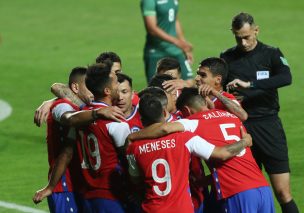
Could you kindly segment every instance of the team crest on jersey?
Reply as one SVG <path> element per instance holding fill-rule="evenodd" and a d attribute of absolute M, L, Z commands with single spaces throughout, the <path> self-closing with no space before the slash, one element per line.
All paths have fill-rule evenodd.
<path fill-rule="evenodd" d="M 133 127 L 132 127 L 130 131 L 132 132 L 130 133 L 132 133 L 140 131 L 140 128 L 136 126 L 135 126 Z"/>

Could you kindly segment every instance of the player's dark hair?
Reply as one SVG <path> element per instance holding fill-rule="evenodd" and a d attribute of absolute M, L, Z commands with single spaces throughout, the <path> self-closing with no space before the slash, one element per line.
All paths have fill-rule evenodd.
<path fill-rule="evenodd" d="M 162 84 L 164 84 L 162 83 L 169 80 L 173 80 L 174 79 L 171 75 L 163 74 L 158 74 L 160 75 L 155 75 L 151 80 L 148 86 L 151 87 L 151 86 L 156 87 L 158 87 L 164 90 L 165 92 L 165 90 Z"/>
<path fill-rule="evenodd" d="M 169 57 L 167 57 L 160 59 L 157 63 L 157 74 L 162 74 L 167 71 L 169 70 L 176 69 L 178 70 L 178 73 L 181 73 L 181 67 L 179 61 L 177 59 Z"/>
<path fill-rule="evenodd" d="M 201 61 L 198 68 L 205 67 L 209 68 L 210 72 L 211 72 L 213 77 L 220 75 L 222 78 L 221 83 L 222 87 L 226 82 L 228 74 L 228 66 L 224 59 L 223 59 L 216 57 L 210 57 Z"/>
<path fill-rule="evenodd" d="M 69 76 L 69 87 L 71 87 L 72 83 L 79 82 L 80 78 L 81 77 L 85 76 L 87 72 L 87 68 L 83 67 L 76 67 L 72 69 Z"/>
<path fill-rule="evenodd" d="M 117 62 L 121 64 L 121 59 L 116 53 L 109 51 L 108 52 L 104 52 L 99 55 L 96 59 L 96 63 L 102 63 L 106 60 L 110 60 L 112 63 Z"/>
<path fill-rule="evenodd" d="M 206 105 L 206 100 L 198 93 L 198 89 L 193 87 L 191 88 L 183 88 L 181 92 L 181 93 L 177 99 L 176 104 L 177 109 L 180 110 L 185 106 L 188 106 L 196 109 L 200 109 L 202 105 L 203 106 Z"/>
<path fill-rule="evenodd" d="M 110 85 L 110 84 L 112 80 L 110 77 L 112 62 L 108 61 L 103 62 L 105 63 L 100 63 L 89 66 L 87 72 L 85 83 L 86 83 L 86 87 L 91 91 L 94 96 L 98 98 L 103 97 L 105 96 L 104 91 L 105 88 Z"/>
<path fill-rule="evenodd" d="M 158 98 L 150 94 L 145 94 L 140 98 L 139 105 L 139 109 L 138 109 L 140 114 L 142 123 L 144 126 L 148 126 L 155 123 L 160 122 L 163 116 L 163 108 Z"/>
<path fill-rule="evenodd" d="M 132 88 L 132 78 L 125 74 L 121 73 L 117 73 L 116 76 L 117 74 L 117 78 L 119 83 L 123 83 L 124 81 L 128 81 L 131 88 Z"/>
<path fill-rule="evenodd" d="M 149 94 L 159 99 L 160 102 L 163 108 L 163 109 L 167 109 L 166 108 L 168 104 L 168 100 L 165 91 L 158 87 L 148 87 L 144 89 L 138 93 L 139 98 L 143 97 L 144 95 Z"/>
<path fill-rule="evenodd" d="M 250 14 L 243 12 L 240 13 L 234 17 L 233 16 L 232 23 L 232 28 L 233 30 L 237 30 L 241 29 L 244 25 L 244 24 L 248 23 L 250 26 L 254 25 L 254 20 L 253 16 L 250 15 Z"/>

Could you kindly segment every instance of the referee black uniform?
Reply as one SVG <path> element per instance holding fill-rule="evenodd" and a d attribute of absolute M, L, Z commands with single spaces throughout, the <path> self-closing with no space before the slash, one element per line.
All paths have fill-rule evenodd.
<path fill-rule="evenodd" d="M 257 162 L 260 167 L 263 165 L 268 174 L 277 174 L 290 172 L 288 158 L 288 152 L 286 138 L 282 124 L 278 114 L 280 109 L 279 102 L 279 98 L 277 88 L 291 84 L 292 78 L 288 64 L 282 53 L 279 49 L 264 44 L 258 41 L 257 45 L 252 51 L 246 52 L 240 50 L 236 47 L 231 48 L 222 53 L 221 56 L 229 65 L 229 69 L 227 83 L 237 78 L 246 82 L 250 82 L 250 89 L 237 89 L 238 94 L 243 96 L 242 106 L 248 112 L 248 120 L 244 124 L 248 132 L 252 135 L 253 141 L 252 151 Z"/>

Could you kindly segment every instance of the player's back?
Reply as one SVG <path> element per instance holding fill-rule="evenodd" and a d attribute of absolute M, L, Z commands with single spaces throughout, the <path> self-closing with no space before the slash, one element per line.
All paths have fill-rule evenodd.
<path fill-rule="evenodd" d="M 263 186 L 269 186 L 261 171 L 255 161 L 249 147 L 248 147 L 242 151 L 235 157 L 223 162 L 218 161 L 208 162 L 207 163 L 212 173 L 217 192 L 218 199 L 225 198 L 242 191 Z M 239 119 L 234 115 L 228 112 L 214 109 L 204 112 L 200 112 L 190 116 L 189 119 L 194 120 L 198 120 L 198 125 L 194 133 L 195 133 L 216 146 L 222 146 L 233 143 L 241 139 L 240 130 L 241 125 L 245 129 Z"/>
<path fill-rule="evenodd" d="M 194 136 L 191 132 L 186 132 L 184 133 L 174 133 L 158 139 L 137 141 L 130 146 L 127 153 L 129 158 L 134 156 L 136 163 L 143 174 L 146 190 L 145 195 L 145 199 L 142 204 L 142 208 L 144 212 L 194 212 L 190 194 L 188 176 L 189 178 L 189 171 L 190 153 L 185 144 L 188 140 Z"/>
<path fill-rule="evenodd" d="M 114 121 L 108 120 L 98 120 L 93 123 L 87 127 L 79 130 L 78 132 L 80 139 L 78 146 L 78 153 L 80 157 L 81 162 L 82 172 L 87 183 L 87 189 L 84 195 L 86 199 L 95 198 L 118 199 L 119 190 L 121 181 L 121 168 L 119 164 L 118 156 L 113 142 L 108 130 L 108 125 Z M 106 107 L 106 105 L 100 104 L 93 104 L 93 105 L 85 107 L 84 110 L 97 108 Z"/>

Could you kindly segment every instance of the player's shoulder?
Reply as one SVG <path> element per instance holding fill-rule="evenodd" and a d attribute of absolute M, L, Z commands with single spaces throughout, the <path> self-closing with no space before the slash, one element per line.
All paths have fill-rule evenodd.
<path fill-rule="evenodd" d="M 61 98 L 58 98 L 58 100 L 57 98 L 51 106 L 50 108 L 51 112 L 54 108 L 58 108 L 58 106 L 62 106 L 65 105 L 65 108 L 73 108 L 73 110 L 78 111 L 79 109 L 79 107 L 71 102 L 70 100 Z"/>

